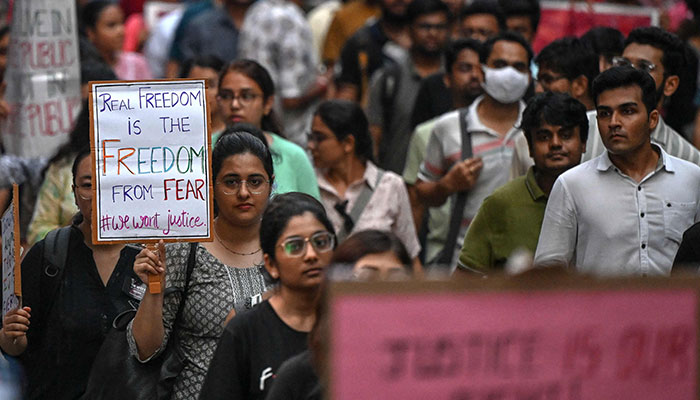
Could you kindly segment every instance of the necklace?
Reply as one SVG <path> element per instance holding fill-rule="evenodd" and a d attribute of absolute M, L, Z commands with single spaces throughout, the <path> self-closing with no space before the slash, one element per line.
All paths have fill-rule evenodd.
<path fill-rule="evenodd" d="M 247 256 L 255 254 L 261 251 L 261 248 L 259 248 L 253 252 L 245 253 L 238 252 L 230 248 L 220 239 L 220 235 L 219 235 L 215 225 L 214 227 L 217 240 L 225 249 L 234 254 L 242 256 Z"/>

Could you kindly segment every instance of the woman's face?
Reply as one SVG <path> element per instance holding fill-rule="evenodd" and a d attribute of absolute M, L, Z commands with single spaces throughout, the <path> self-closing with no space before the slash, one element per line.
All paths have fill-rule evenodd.
<path fill-rule="evenodd" d="M 230 71 L 223 76 L 217 97 L 220 111 L 227 125 L 237 122 L 246 122 L 255 126 L 260 129 L 262 118 L 271 112 L 274 101 L 273 95 L 264 100 L 262 90 L 256 82 L 240 72 L 234 71 Z"/>
<path fill-rule="evenodd" d="M 332 257 L 334 238 L 329 233 L 321 222 L 310 212 L 306 212 L 300 215 L 291 218 L 276 243 L 274 261 L 269 255 L 265 254 L 265 265 L 270 275 L 279 281 L 282 286 L 294 289 L 317 289 L 323 279 L 324 272 Z"/>
<path fill-rule="evenodd" d="M 104 8 L 100 14 L 94 28 L 87 28 L 88 38 L 100 52 L 116 52 L 122 50 L 124 39 L 124 15 L 118 5 L 111 5 Z"/>
<path fill-rule="evenodd" d="M 75 202 L 82 215 L 86 223 L 91 223 L 92 197 L 93 199 L 91 168 L 91 157 L 88 155 L 79 162 L 73 187 Z"/>
<path fill-rule="evenodd" d="M 271 189 L 270 184 L 270 178 L 264 168 L 262 161 L 252 153 L 243 153 L 230 156 L 224 160 L 215 182 L 214 194 L 217 205 L 219 218 L 223 218 L 235 226 L 246 226 L 258 224 L 269 199 Z"/>
<path fill-rule="evenodd" d="M 344 159 L 348 153 L 354 151 L 352 144 L 350 144 L 348 138 L 340 142 L 333 132 L 323 121 L 318 115 L 315 115 L 312 121 L 311 132 L 309 136 L 307 145 L 311 153 L 313 160 L 315 166 L 319 168 L 329 168 L 335 165 Z"/>
<path fill-rule="evenodd" d="M 387 251 L 382 253 L 368 254 L 360 258 L 355 264 L 353 268 L 353 274 L 360 280 L 401 280 L 409 278 L 410 276 L 406 269 L 402 264 L 398 257 L 391 251 Z"/>

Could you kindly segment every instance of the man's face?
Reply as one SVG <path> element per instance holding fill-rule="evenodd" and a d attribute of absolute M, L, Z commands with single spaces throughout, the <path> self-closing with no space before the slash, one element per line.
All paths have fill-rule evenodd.
<path fill-rule="evenodd" d="M 381 6 L 384 14 L 389 13 L 390 17 L 399 18 L 399 19 L 405 17 L 407 7 L 410 1 L 406 0 L 381 0 Z"/>
<path fill-rule="evenodd" d="M 453 65 L 451 71 L 448 75 L 449 85 L 452 91 L 460 97 L 467 99 L 472 99 L 481 94 L 483 90 L 481 86 L 483 79 L 483 73 L 480 67 L 479 58 L 478 54 L 473 50 L 469 48 L 464 48 L 458 54 Z"/>
<path fill-rule="evenodd" d="M 500 31 L 497 18 L 491 14 L 475 14 L 464 17 L 461 21 L 461 29 L 463 37 L 470 38 L 483 42 L 499 33 Z"/>
<path fill-rule="evenodd" d="M 602 91 L 598 96 L 597 115 L 597 121 L 602 141 L 609 152 L 616 155 L 629 155 L 635 153 L 650 142 L 650 133 L 656 126 L 658 122 L 658 111 L 654 110 L 647 117 L 647 111 L 642 99 L 642 91 L 640 87 L 635 85 Z"/>
<path fill-rule="evenodd" d="M 536 93 L 542 93 L 546 91 L 571 94 L 571 81 L 563 75 L 545 67 L 540 67 L 537 78 L 535 89 Z"/>
<path fill-rule="evenodd" d="M 536 167 L 542 171 L 560 174 L 569 169 L 579 164 L 586 147 L 585 143 L 580 140 L 580 126 L 566 127 L 558 125 L 551 125 L 543 122 L 532 134 L 532 143 L 530 149 L 530 155 L 533 159 Z"/>
<path fill-rule="evenodd" d="M 526 73 L 531 80 L 528 56 L 527 51 L 520 43 L 506 40 L 499 40 L 494 44 L 491 52 L 487 59 L 486 63 L 487 67 L 498 69 L 510 66 L 522 73 Z"/>
<path fill-rule="evenodd" d="M 447 15 L 441 12 L 423 15 L 416 18 L 411 25 L 410 31 L 414 49 L 425 55 L 435 56 L 439 56 L 443 51 L 448 39 L 449 25 Z"/>
<path fill-rule="evenodd" d="M 663 104 L 663 98 L 672 96 L 677 89 L 678 79 L 677 75 L 670 76 L 666 76 L 666 72 L 662 63 L 663 54 L 663 50 L 650 45 L 635 43 L 630 43 L 623 51 L 622 57 L 632 64 L 636 68 L 644 70 L 650 74 L 654 80 L 659 98 L 659 106 Z"/>
<path fill-rule="evenodd" d="M 532 28 L 530 17 L 526 16 L 511 16 L 506 18 L 506 25 L 508 30 L 514 31 L 520 34 L 530 43 L 534 40 L 535 32 Z"/>

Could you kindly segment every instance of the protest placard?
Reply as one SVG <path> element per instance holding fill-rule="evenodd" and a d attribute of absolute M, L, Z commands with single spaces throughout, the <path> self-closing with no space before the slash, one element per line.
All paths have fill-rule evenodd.
<path fill-rule="evenodd" d="M 51 157 L 58 147 L 66 141 L 74 120 L 81 108 L 79 56 L 75 0 L 23 0 L 14 2 L 12 16 L 9 51 L 4 79 L 6 83 L 5 99 L 10 107 L 9 117 L 2 122 L 2 142 L 7 153 L 28 157 Z"/>
<path fill-rule="evenodd" d="M 11 310 L 19 306 L 19 298 L 21 294 L 20 244 L 19 227 L 19 221 L 18 186 L 13 183 L 12 200 L 9 206 L 0 219 L 0 223 L 2 239 L 2 318 Z"/>
<path fill-rule="evenodd" d="M 647 7 L 600 3 L 549 1 L 542 1 L 540 24 L 533 44 L 533 48 L 537 54 L 541 49 L 552 41 L 567 36 L 580 36 L 592 28 L 598 26 L 612 27 L 621 31 L 626 36 L 635 27 L 656 26 L 659 22 L 659 10 L 653 7 Z"/>
<path fill-rule="evenodd" d="M 500 287 L 484 280 L 469 285 L 453 282 L 338 284 L 332 287 L 328 312 L 330 323 L 330 382 L 329 397 L 335 400 L 366 399 L 391 399 L 506 400 L 524 399 L 561 400 L 612 399 L 696 399 L 698 375 L 698 291 L 700 280 L 694 278 L 685 280 L 616 280 L 608 282 L 563 282 L 551 279 L 546 285 L 518 282 Z"/>
<path fill-rule="evenodd" d="M 208 115 L 206 105 L 205 80 L 176 80 L 175 81 L 113 82 L 91 83 L 90 97 L 91 139 L 93 162 L 93 239 L 95 243 L 130 242 L 138 241 L 143 243 L 163 240 L 211 241 L 211 224 L 213 217 L 211 171 L 211 151 Z"/>

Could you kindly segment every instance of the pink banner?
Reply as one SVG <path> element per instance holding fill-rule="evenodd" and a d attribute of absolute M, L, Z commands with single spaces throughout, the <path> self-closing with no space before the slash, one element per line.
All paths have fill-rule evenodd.
<path fill-rule="evenodd" d="M 508 400 L 513 399 L 571 400 L 600 399 L 695 399 L 697 374 L 697 295 L 692 289 L 646 289 L 618 291 L 553 291 L 490 293 L 353 294 L 337 296 L 331 307 L 331 391 L 333 400 L 382 399 Z"/>

